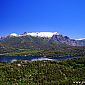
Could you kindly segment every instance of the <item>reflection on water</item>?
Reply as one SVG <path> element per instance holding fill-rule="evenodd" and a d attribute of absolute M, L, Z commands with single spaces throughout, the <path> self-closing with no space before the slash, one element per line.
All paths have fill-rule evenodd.
<path fill-rule="evenodd" d="M 46 58 L 40 57 L 42 58 L 34 59 L 30 60 L 33 61 L 37 61 L 40 60 L 38 61 L 47 60 L 52 60 L 54 59 Z"/>
<path fill-rule="evenodd" d="M 57 57 L 45 58 L 47 57 L 43 58 L 45 57 L 33 56 L 0 56 L 0 62 L 13 62 L 19 60 L 23 60 L 32 61 L 36 61 L 40 60 L 38 61 L 47 60 L 63 60 L 71 58 L 75 58 L 73 56 L 69 56 L 61 57 Z"/>

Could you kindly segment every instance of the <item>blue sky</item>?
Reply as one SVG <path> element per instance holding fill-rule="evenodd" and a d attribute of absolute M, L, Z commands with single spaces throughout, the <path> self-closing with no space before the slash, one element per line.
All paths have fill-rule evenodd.
<path fill-rule="evenodd" d="M 48 31 L 56 32 L 54 31 L 56 31 L 64 35 L 66 35 L 72 38 L 80 38 L 85 37 L 85 0 L 0 0 L 0 36 L 8 35 L 9 34 L 14 32 L 20 34 L 24 32 L 37 32 L 44 31 L 42 32 Z"/>

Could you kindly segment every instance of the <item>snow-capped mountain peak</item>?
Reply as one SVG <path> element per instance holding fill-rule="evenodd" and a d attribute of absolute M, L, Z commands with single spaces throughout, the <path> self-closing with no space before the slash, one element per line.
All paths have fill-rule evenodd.
<path fill-rule="evenodd" d="M 29 33 L 30 32 L 23 34 L 25 35 L 29 35 L 37 37 L 37 36 L 40 37 L 52 37 L 54 35 L 59 35 L 59 33 L 57 32 L 33 32 Z"/>
<path fill-rule="evenodd" d="M 11 36 L 17 37 L 31 35 L 29 36 L 40 37 L 52 37 L 54 35 L 61 35 L 57 32 L 26 32 L 24 33 L 19 35 L 15 33 L 11 33 L 10 36 L 13 37 Z"/>
<path fill-rule="evenodd" d="M 19 35 L 15 33 L 11 33 L 10 36 L 14 36 L 17 37 Z"/>

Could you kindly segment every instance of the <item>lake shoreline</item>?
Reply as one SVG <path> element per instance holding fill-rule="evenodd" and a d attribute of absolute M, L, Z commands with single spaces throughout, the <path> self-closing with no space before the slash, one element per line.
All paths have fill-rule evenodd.
<path fill-rule="evenodd" d="M 12 62 L 21 60 L 24 61 L 36 61 L 49 60 L 53 61 L 60 60 L 65 60 L 75 58 L 81 58 L 79 55 L 78 57 L 72 56 L 66 56 L 52 57 L 48 57 L 44 56 L 46 57 L 40 56 L 0 56 L 0 62 Z"/>

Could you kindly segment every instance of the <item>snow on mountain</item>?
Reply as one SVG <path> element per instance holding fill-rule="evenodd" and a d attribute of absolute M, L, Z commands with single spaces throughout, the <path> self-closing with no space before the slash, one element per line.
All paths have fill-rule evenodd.
<path fill-rule="evenodd" d="M 81 38 L 79 39 L 75 39 L 78 40 L 85 40 L 85 38 Z"/>
<path fill-rule="evenodd" d="M 10 36 L 14 36 L 17 37 L 19 35 L 15 33 L 11 33 Z"/>
<path fill-rule="evenodd" d="M 24 33 L 19 35 L 15 33 L 12 33 L 8 36 L 10 36 L 13 37 L 11 36 L 17 37 L 30 35 L 36 37 L 52 37 L 54 35 L 61 35 L 57 32 L 26 32 Z M 85 40 L 85 38 L 81 38 L 79 39 L 74 39 L 77 40 Z M 1 40 L 1 36 L 0 38 Z"/>
<path fill-rule="evenodd" d="M 52 37 L 54 35 L 59 35 L 59 33 L 57 32 L 33 32 L 29 33 L 30 32 L 23 34 L 25 35 L 29 35 L 37 37 L 37 36 L 40 37 Z"/>
<path fill-rule="evenodd" d="M 23 33 L 24 34 L 19 35 L 15 33 L 10 34 L 10 36 L 12 36 L 17 37 L 30 35 L 36 37 L 52 37 L 54 35 L 61 35 L 57 32 L 27 32 Z"/>

